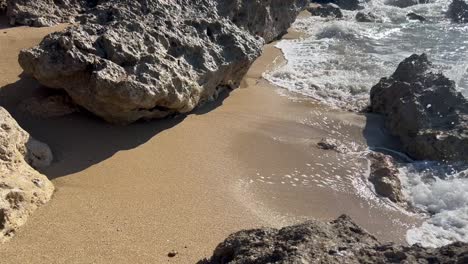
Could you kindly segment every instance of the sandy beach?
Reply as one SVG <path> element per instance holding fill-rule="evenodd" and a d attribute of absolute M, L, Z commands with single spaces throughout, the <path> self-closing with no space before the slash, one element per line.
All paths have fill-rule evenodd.
<path fill-rule="evenodd" d="M 241 87 L 202 107 L 191 114 L 158 121 L 142 122 L 123 127 L 110 125 L 84 112 L 57 118 L 39 119 L 19 111 L 18 106 L 24 99 L 52 92 L 40 87 L 35 80 L 23 75 L 17 61 L 19 50 L 37 44 L 47 34 L 65 26 L 51 28 L 5 27 L 0 30 L 0 102 L 31 135 L 49 145 L 54 152 L 55 160 L 52 166 L 42 172 L 52 180 L 57 190 L 51 202 L 36 212 L 9 243 L 0 245 L 3 263 L 193 263 L 212 254 L 212 249 L 229 234 L 240 229 L 267 226 L 278 227 L 308 219 L 332 219 L 343 213 L 349 214 L 360 225 L 384 241 L 404 242 L 404 232 L 416 219 L 380 201 L 373 201 L 366 193 L 356 194 L 356 174 L 364 174 L 368 166 L 363 160 L 355 157 L 346 158 L 336 153 L 317 149 L 315 144 L 335 128 L 347 138 L 362 146 L 379 142 L 394 143 L 381 130 L 382 120 L 374 116 L 368 116 L 329 109 L 311 100 L 299 97 L 294 100 L 282 95 L 262 78 L 262 73 L 283 62 L 281 52 L 272 44 L 265 46 L 263 56 L 258 59 L 243 80 Z M 168 258 L 167 253 L 172 250 L 180 252 L 175 258 Z M 314 180 L 330 183 L 324 186 L 313 184 Z M 290 38 L 298 37 L 297 32 L 286 36 Z M 326 171 L 321 165 L 335 169 Z M 336 175 L 344 178 L 337 181 Z"/>

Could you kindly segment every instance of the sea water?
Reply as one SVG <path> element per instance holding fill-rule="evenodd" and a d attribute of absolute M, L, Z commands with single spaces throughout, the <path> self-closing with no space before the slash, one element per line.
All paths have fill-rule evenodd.
<path fill-rule="evenodd" d="M 455 24 L 446 19 L 444 13 L 451 1 L 447 0 L 434 0 L 427 4 L 414 5 L 407 8 L 399 8 L 387 4 L 387 0 L 371 0 L 363 4 L 365 8 L 362 12 L 371 12 L 380 17 L 384 23 L 360 23 L 355 21 L 356 11 L 343 11 L 345 19 L 333 19 L 317 17 L 299 18 L 293 26 L 297 31 L 303 32 L 307 35 L 296 40 L 282 40 L 276 46 L 281 49 L 287 61 L 285 65 L 271 72 L 265 73 L 264 77 L 271 82 L 292 92 L 314 98 L 329 106 L 349 110 L 361 110 L 369 104 L 369 91 L 380 79 L 391 75 L 401 61 L 414 53 L 426 53 L 431 61 L 448 77 L 456 82 L 457 88 L 464 96 L 468 96 L 468 24 Z M 456 241 L 468 241 L 468 176 L 463 165 L 447 165 L 430 162 L 421 162 L 403 166 L 400 170 L 405 192 L 412 205 L 426 216 L 426 220 L 422 225 L 409 230 L 407 234 L 407 240 L 410 244 L 419 243 L 425 246 L 436 247 Z M 423 16 L 428 20 L 424 23 L 410 20 L 405 16 L 412 11 Z"/>

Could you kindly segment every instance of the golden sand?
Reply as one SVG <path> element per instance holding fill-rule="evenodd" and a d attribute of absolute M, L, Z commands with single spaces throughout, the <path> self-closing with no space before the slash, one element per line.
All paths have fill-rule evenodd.
<path fill-rule="evenodd" d="M 261 78 L 261 73 L 283 62 L 281 52 L 271 45 L 266 46 L 264 55 L 258 59 L 242 82 L 242 87 L 187 116 L 180 116 L 173 119 L 138 123 L 125 127 L 113 126 L 82 112 L 59 118 L 39 119 L 21 113 L 17 108 L 22 100 L 44 92 L 37 82 L 24 75 L 16 60 L 20 49 L 34 46 L 48 33 L 60 28 L 35 28 L 19 27 L 0 29 L 0 101 L 32 136 L 51 145 L 56 159 L 51 167 L 43 171 L 55 184 L 57 191 L 52 201 L 34 214 L 10 242 L 0 246 L 1 263 L 193 263 L 211 254 L 216 245 L 232 232 L 245 228 L 291 224 L 308 218 L 331 219 L 342 213 L 349 213 L 361 225 L 384 240 L 401 241 L 404 228 L 391 219 L 407 222 L 412 220 L 399 212 L 372 207 L 354 194 L 316 187 L 300 187 L 279 183 L 284 176 L 295 171 L 305 171 L 317 163 L 320 155 L 328 154 L 315 148 L 315 143 L 329 131 L 313 125 L 324 117 L 313 114 L 315 110 L 325 112 L 329 118 L 347 123 L 346 133 L 359 142 L 365 142 L 366 116 L 332 111 L 304 98 L 294 101 L 277 94 L 274 88 Z M 274 184 L 262 183 L 258 177 L 280 175 Z M 168 258 L 167 253 L 172 250 L 180 252 L 175 258 Z M 336 162 L 336 155 L 330 155 L 330 161 Z"/>

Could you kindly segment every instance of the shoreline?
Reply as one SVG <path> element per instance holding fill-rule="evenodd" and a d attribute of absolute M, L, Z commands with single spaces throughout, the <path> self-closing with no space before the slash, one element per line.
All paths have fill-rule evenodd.
<path fill-rule="evenodd" d="M 327 131 L 316 112 L 324 113 L 337 122 L 346 121 L 351 135 L 364 143 L 363 131 L 366 127 L 366 118 L 361 115 L 331 110 L 307 98 L 295 102 L 277 93 L 261 76 L 282 53 L 271 44 L 265 46 L 263 55 L 256 61 L 242 81 L 241 87 L 185 117 L 137 123 L 127 127 L 114 127 L 83 113 L 56 118 L 40 120 L 20 113 L 17 109 L 18 103 L 36 93 L 39 85 L 28 77 L 23 76 L 15 58 L 20 48 L 35 45 L 44 34 L 59 28 L 33 28 L 20 27 L 6 29 L 1 39 L 0 53 L 6 57 L 0 65 L 3 76 L 0 80 L 2 104 L 8 101 L 7 109 L 31 135 L 49 144 L 57 158 L 53 165 L 42 172 L 50 178 L 58 189 L 51 202 L 36 212 L 12 240 L 0 248 L 6 262 L 50 262 L 80 260 L 84 262 L 142 263 L 155 262 L 193 263 L 212 254 L 213 248 L 229 234 L 240 229 L 257 227 L 286 225 L 312 216 L 317 219 L 331 219 L 349 209 L 356 222 L 381 239 L 398 241 L 396 237 L 401 235 L 390 226 L 376 224 L 383 219 L 389 220 L 387 216 L 377 216 L 367 223 L 368 215 L 358 216 L 370 208 L 349 194 L 331 192 L 322 188 L 303 189 L 296 193 L 298 197 L 290 197 L 291 190 L 298 190 L 289 186 L 276 189 L 261 185 L 245 187 L 244 182 L 273 174 L 291 174 L 291 170 L 305 171 L 309 164 L 319 163 L 313 157 L 330 154 L 316 150 L 314 145 Z M 170 250 L 178 250 L 179 256 L 171 259 L 166 256 Z M 347 201 L 356 206 L 351 208 L 346 204 L 340 206 L 332 201 Z M 281 198 L 271 198 L 272 190 Z M 295 214 L 283 218 L 289 210 Z M 75 251 L 86 245 L 82 252 Z M 327 157 L 337 162 L 336 157 Z"/>

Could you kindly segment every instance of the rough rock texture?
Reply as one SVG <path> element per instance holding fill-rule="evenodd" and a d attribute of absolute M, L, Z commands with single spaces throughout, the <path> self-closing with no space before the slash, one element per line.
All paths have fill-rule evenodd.
<path fill-rule="evenodd" d="M 453 0 L 451 4 L 449 6 L 446 16 L 454 22 L 457 23 L 467 23 L 468 21 L 468 4 L 463 0 Z"/>
<path fill-rule="evenodd" d="M 411 247 L 399 246 L 392 244 L 382 244 L 374 237 L 358 226 L 348 217 L 344 215 L 329 223 L 325 223 L 317 221 L 310 221 L 298 225 L 286 227 L 280 230 L 270 228 L 266 228 L 242 231 L 232 234 L 216 248 L 211 259 L 200 263 L 219 264 L 240 264 L 263 263 L 287 264 L 310 263 L 334 264 L 363 263 L 455 263 L 468 263 L 468 243 L 457 243 L 436 249 L 426 249 L 416 245 Z"/>
<path fill-rule="evenodd" d="M 381 18 L 371 12 L 367 12 L 367 13 L 361 11 L 356 14 L 355 18 L 357 22 L 374 22 L 381 23 L 383 22 Z"/>
<path fill-rule="evenodd" d="M 310 12 L 310 14 L 313 16 L 328 17 L 340 18 L 344 17 L 338 5 L 332 4 L 326 4 L 324 5 L 311 5 L 305 9 Z"/>
<path fill-rule="evenodd" d="M 28 133 L 23 130 L 4 108 L 0 107 L 0 242 L 4 242 L 14 234 L 16 229 L 24 224 L 30 214 L 40 206 L 49 201 L 54 190 L 52 183 L 45 176 L 34 170 L 31 166 L 38 168 L 48 166 L 52 160 L 52 155 L 48 146 L 30 137 Z"/>
<path fill-rule="evenodd" d="M 373 184 L 375 190 L 378 195 L 385 197 L 396 203 L 401 203 L 405 201 L 404 196 L 402 190 L 401 182 L 398 176 L 399 172 L 395 160 L 391 156 L 380 153 L 375 152 L 371 152 L 368 156 L 371 162 L 371 168 L 369 177 L 369 181 Z"/>
<path fill-rule="evenodd" d="M 52 88 L 63 89 L 70 95 L 74 102 L 110 122 L 125 124 L 141 119 L 161 118 L 174 113 L 187 113 L 203 102 L 215 98 L 220 90 L 236 87 L 252 63 L 260 54 L 264 43 L 272 41 L 285 33 L 305 3 L 301 0 L 236 1 L 232 0 L 173 0 L 169 1 L 157 0 L 109 0 L 88 10 L 86 15 L 79 18 L 82 24 L 47 36 L 38 47 L 20 52 L 19 61 L 25 72 L 33 76 L 44 85 Z"/>
<path fill-rule="evenodd" d="M 386 0 L 385 3 L 385 4 L 394 6 L 402 8 L 404 8 L 415 5 L 429 3 L 430 0 Z"/>
<path fill-rule="evenodd" d="M 425 22 L 426 20 L 426 18 L 416 13 L 412 12 L 411 12 L 406 15 L 408 19 L 413 20 L 417 20 L 421 22 Z"/>
<path fill-rule="evenodd" d="M 468 161 L 468 100 L 455 89 L 455 83 L 436 71 L 425 54 L 419 55 L 414 54 L 400 63 L 396 71 L 391 77 L 383 79 L 371 89 L 371 108 L 373 112 L 385 114 L 387 126 L 394 135 L 399 136 L 407 153 L 417 159 L 422 159 L 448 161 Z"/>
<path fill-rule="evenodd" d="M 360 1 L 358 0 L 312 0 L 311 2 L 315 3 L 324 4 L 335 4 L 337 5 L 341 8 L 347 10 L 357 10 L 362 9 L 364 8 L 360 5 Z"/>
<path fill-rule="evenodd" d="M 8 4 L 8 11 L 7 13 L 10 19 L 10 24 L 15 25 L 17 24 L 22 25 L 26 25 L 39 27 L 46 26 L 51 26 L 58 23 L 67 22 L 73 22 L 75 17 L 82 13 L 84 13 L 87 9 L 96 5 L 100 2 L 105 2 L 105 0 L 6 0 Z"/>

